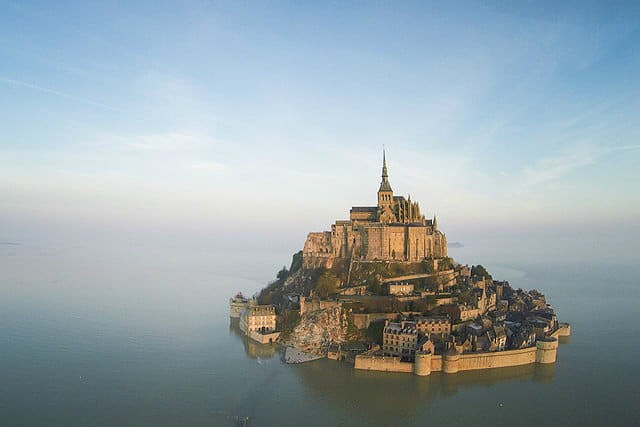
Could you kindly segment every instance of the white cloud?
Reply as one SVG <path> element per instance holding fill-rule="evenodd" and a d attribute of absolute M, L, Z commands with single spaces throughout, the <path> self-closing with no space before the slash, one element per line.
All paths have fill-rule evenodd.
<path fill-rule="evenodd" d="M 585 147 L 571 149 L 569 152 L 555 156 L 542 158 L 534 165 L 523 168 L 524 186 L 531 186 L 555 180 L 575 169 L 593 164 L 597 153 L 593 146 L 583 146 Z"/>
<path fill-rule="evenodd" d="M 640 145 L 632 145 L 601 147 L 596 146 L 592 144 L 586 144 L 578 146 L 570 147 L 564 153 L 554 156 L 541 158 L 535 165 L 526 167 L 523 169 L 524 186 L 532 186 L 553 181 L 569 173 L 574 170 L 596 163 L 599 159 L 607 154 L 622 151 L 633 151 L 640 150 Z"/>

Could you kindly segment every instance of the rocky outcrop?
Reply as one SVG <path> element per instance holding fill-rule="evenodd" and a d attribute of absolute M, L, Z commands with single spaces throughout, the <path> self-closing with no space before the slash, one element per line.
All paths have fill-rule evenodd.
<path fill-rule="evenodd" d="M 290 293 L 295 293 L 303 295 L 308 295 L 311 289 L 313 289 L 315 284 L 314 279 L 314 271 L 312 270 L 301 269 L 294 272 L 287 277 L 283 284 L 283 288 Z"/>
<path fill-rule="evenodd" d="M 322 354 L 326 353 L 326 348 L 330 342 L 342 343 L 348 340 L 348 320 L 347 313 L 339 306 L 329 308 L 304 314 L 295 328 L 289 337 L 289 344 L 300 349 L 318 354 Z"/>

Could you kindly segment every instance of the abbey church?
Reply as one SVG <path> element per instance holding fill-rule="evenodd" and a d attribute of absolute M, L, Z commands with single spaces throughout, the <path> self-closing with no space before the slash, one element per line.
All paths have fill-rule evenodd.
<path fill-rule="evenodd" d="M 419 204 L 401 196 L 394 196 L 388 177 L 386 157 L 383 152 L 382 180 L 377 195 L 377 206 L 367 207 L 351 207 L 349 220 L 338 220 L 332 226 L 330 231 L 309 233 L 303 249 L 303 263 L 306 268 L 331 267 L 336 258 L 346 258 L 375 261 L 419 262 L 426 258 L 439 258 L 447 256 L 446 236 L 439 231 L 436 218 L 427 219 L 421 214 Z"/>

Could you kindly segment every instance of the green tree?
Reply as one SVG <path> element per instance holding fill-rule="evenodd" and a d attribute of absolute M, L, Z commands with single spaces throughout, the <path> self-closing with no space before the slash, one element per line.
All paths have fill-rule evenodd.
<path fill-rule="evenodd" d="M 384 285 L 382 284 L 380 279 L 376 277 L 374 277 L 370 282 L 370 283 L 367 288 L 370 293 L 371 291 L 371 294 L 381 296 L 386 294 Z"/>
<path fill-rule="evenodd" d="M 298 323 L 300 319 L 298 310 L 285 310 L 278 318 L 278 325 L 279 329 L 282 333 L 283 338 L 284 337 L 288 336 Z"/>
<path fill-rule="evenodd" d="M 475 301 L 474 302 L 474 297 L 470 290 L 468 289 L 464 289 L 458 296 L 458 302 L 470 305 L 473 305 Z"/>
<path fill-rule="evenodd" d="M 452 258 L 448 257 L 443 257 L 445 258 L 440 259 L 438 263 L 438 270 L 440 271 L 444 271 L 452 269 L 454 264 Z"/>
<path fill-rule="evenodd" d="M 471 271 L 472 275 L 481 277 L 485 277 L 489 279 L 492 279 L 492 277 L 485 268 L 481 265 L 474 265 L 476 266 L 472 266 Z"/>
<path fill-rule="evenodd" d="M 366 330 L 365 335 L 368 340 L 382 345 L 383 328 L 384 330 L 385 322 L 383 319 L 382 321 L 375 321 L 371 322 L 369 326 Z"/>
<path fill-rule="evenodd" d="M 289 276 L 289 272 L 286 267 L 287 266 L 283 266 L 282 270 L 280 270 L 277 274 L 277 279 L 282 282 Z"/>
<path fill-rule="evenodd" d="M 422 261 L 422 273 L 434 273 L 434 271 L 433 260 L 428 260 L 426 259 Z"/>

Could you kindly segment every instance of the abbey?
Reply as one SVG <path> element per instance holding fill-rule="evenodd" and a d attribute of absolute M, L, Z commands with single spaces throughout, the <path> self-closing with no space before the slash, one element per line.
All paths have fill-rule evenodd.
<path fill-rule="evenodd" d="M 383 152 L 382 180 L 377 195 L 377 206 L 369 207 L 351 207 L 349 220 L 338 220 L 331 227 L 331 231 L 309 233 L 303 249 L 303 264 L 305 268 L 331 267 L 337 258 L 346 258 L 373 261 L 419 262 L 426 258 L 439 258 L 447 256 L 446 236 L 439 231 L 436 218 L 426 220 L 417 202 L 412 202 L 410 197 L 395 196 L 388 179 L 388 174 L 385 154 Z"/>

